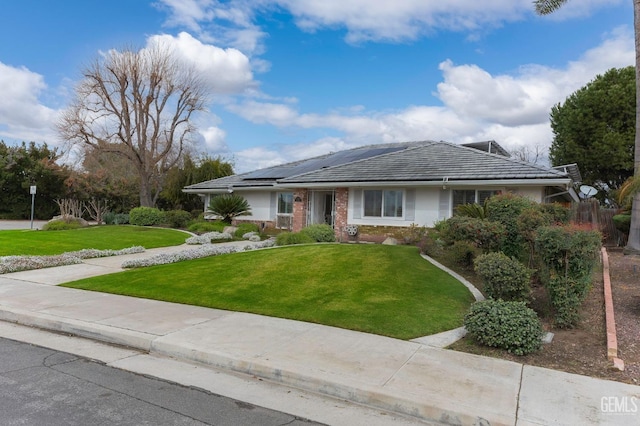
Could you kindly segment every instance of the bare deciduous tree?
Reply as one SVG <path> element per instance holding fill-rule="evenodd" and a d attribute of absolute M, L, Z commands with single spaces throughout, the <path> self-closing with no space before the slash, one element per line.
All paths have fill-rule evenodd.
<path fill-rule="evenodd" d="M 74 101 L 64 112 L 57 126 L 60 136 L 69 143 L 119 155 L 138 174 L 140 182 L 140 206 L 154 206 L 162 186 L 165 174 L 179 159 L 188 146 L 195 131 L 192 121 L 193 114 L 204 109 L 205 97 L 205 85 L 192 68 L 181 62 L 168 46 L 158 44 L 141 50 L 111 51 L 97 58 L 94 63 L 84 70 L 84 77 L 77 87 Z"/>
<path fill-rule="evenodd" d="M 94 198 L 91 198 L 86 204 L 86 210 L 90 218 L 99 224 L 102 224 L 104 220 L 104 216 L 108 211 L 108 204 L 106 200 L 102 200 Z"/>
<path fill-rule="evenodd" d="M 79 200 L 75 199 L 56 199 L 55 201 L 58 206 L 60 210 L 60 214 L 62 218 L 66 218 L 70 217 L 77 218 L 82 218 L 85 210 L 85 204 Z"/>
<path fill-rule="evenodd" d="M 534 164 L 541 164 L 546 162 L 547 158 L 547 150 L 542 146 L 537 144 L 531 147 L 524 145 L 518 147 L 511 151 L 510 152 L 511 156 L 516 159 L 526 162 Z"/>

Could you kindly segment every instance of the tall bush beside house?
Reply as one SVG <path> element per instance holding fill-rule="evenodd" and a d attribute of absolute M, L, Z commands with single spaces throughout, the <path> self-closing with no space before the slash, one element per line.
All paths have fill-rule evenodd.
<path fill-rule="evenodd" d="M 545 212 L 539 204 L 539 206 L 527 208 L 522 211 L 518 217 L 517 222 L 517 228 L 521 237 L 522 237 L 528 246 L 528 266 L 533 268 L 535 253 L 535 238 L 538 229 L 543 226 L 548 226 L 554 223 L 554 217 L 550 214 Z"/>
<path fill-rule="evenodd" d="M 525 197 L 509 193 L 494 196 L 488 199 L 486 206 L 488 220 L 492 222 L 497 222 L 503 225 L 506 230 L 505 238 L 502 239 L 500 250 L 508 256 L 520 259 L 526 258 L 525 251 L 525 240 L 518 225 L 518 218 L 525 209 L 537 207 L 537 203 Z"/>
<path fill-rule="evenodd" d="M 568 328 L 575 326 L 580 318 L 579 309 L 586 297 L 592 281 L 592 275 L 598 261 L 598 251 L 601 245 L 602 235 L 596 231 L 583 229 L 577 226 L 550 226 L 539 228 L 536 237 L 536 248 L 546 272 L 540 276 L 546 287 L 554 313 L 554 319 L 557 327 Z"/>
<path fill-rule="evenodd" d="M 494 252 L 481 255 L 475 260 L 474 265 L 475 272 L 482 278 L 484 292 L 486 296 L 492 299 L 501 299 L 507 301 L 520 301 L 524 302 L 528 301 L 530 293 L 530 284 L 531 271 L 516 259 L 511 258 L 500 252 Z"/>
<path fill-rule="evenodd" d="M 442 227 L 441 237 L 449 244 L 462 241 L 471 243 L 476 247 L 482 250 L 489 251 L 498 249 L 502 243 L 502 240 L 506 234 L 506 230 L 504 226 L 497 222 L 492 222 L 482 219 L 465 216 L 454 216 L 446 220 L 446 226 Z"/>
<path fill-rule="evenodd" d="M 568 225 L 571 217 L 571 209 L 561 204 L 556 202 L 557 203 L 544 203 L 539 205 L 542 212 L 551 216 L 552 224 L 561 225 Z"/>
<path fill-rule="evenodd" d="M 131 210 L 129 214 L 129 223 L 133 225 L 142 226 L 150 226 L 162 224 L 165 220 L 165 216 L 163 212 L 156 208 L 148 207 L 138 207 Z"/>

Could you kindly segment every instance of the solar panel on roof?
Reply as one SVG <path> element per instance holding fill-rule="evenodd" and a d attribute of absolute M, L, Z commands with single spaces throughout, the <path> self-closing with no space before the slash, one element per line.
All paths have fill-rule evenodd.
<path fill-rule="evenodd" d="M 402 150 L 407 146 L 400 146 L 398 147 L 376 148 L 363 148 L 337 152 L 321 158 L 310 159 L 297 164 L 278 166 L 267 169 L 259 170 L 252 172 L 245 176 L 244 180 L 263 179 L 278 179 L 307 173 L 326 168 L 340 165 Z"/>

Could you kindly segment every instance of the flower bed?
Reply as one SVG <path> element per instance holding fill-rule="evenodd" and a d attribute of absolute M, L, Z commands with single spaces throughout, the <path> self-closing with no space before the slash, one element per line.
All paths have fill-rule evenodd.
<path fill-rule="evenodd" d="M 185 240 L 185 243 L 189 245 L 197 245 L 208 244 L 215 240 L 215 241 L 224 240 L 229 240 L 233 238 L 232 234 L 225 232 L 218 232 L 214 231 L 210 232 L 200 235 L 190 237 Z"/>
<path fill-rule="evenodd" d="M 161 254 L 148 258 L 131 260 L 123 262 L 122 268 L 137 268 L 174 263 L 182 261 L 191 260 L 212 256 L 247 251 L 255 249 L 271 247 L 275 244 L 273 240 L 266 240 L 259 243 L 249 244 L 243 247 L 237 246 L 224 246 L 212 244 L 204 244 L 200 247 L 170 254 Z"/>
<path fill-rule="evenodd" d="M 59 255 L 33 256 L 8 256 L 0 257 L 0 274 L 52 267 L 69 265 L 82 263 L 82 259 L 96 258 L 129 254 L 145 252 L 144 247 L 138 246 L 132 247 L 120 250 L 107 250 L 85 249 L 77 251 L 64 253 Z"/>

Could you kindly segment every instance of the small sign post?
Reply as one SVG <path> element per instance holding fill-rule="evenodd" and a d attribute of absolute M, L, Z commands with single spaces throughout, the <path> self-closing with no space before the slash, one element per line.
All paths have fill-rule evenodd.
<path fill-rule="evenodd" d="M 37 189 L 38 188 L 34 185 L 33 185 L 31 186 L 30 187 L 30 193 L 32 197 L 31 208 L 31 229 L 33 229 L 34 213 L 34 209 L 35 197 Z"/>

